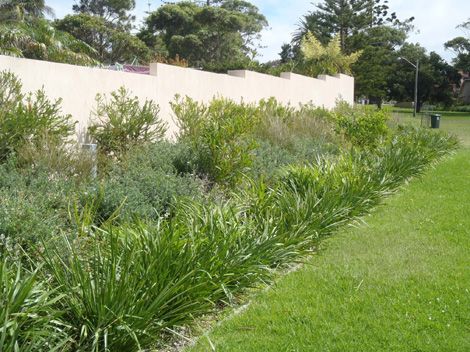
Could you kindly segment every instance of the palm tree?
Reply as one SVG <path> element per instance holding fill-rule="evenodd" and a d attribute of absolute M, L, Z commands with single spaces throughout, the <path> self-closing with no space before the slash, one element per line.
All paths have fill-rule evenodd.
<path fill-rule="evenodd" d="M 93 48 L 69 34 L 58 30 L 52 26 L 50 22 L 44 17 L 47 15 L 53 16 L 54 10 L 46 5 L 44 0 L 0 0 L 0 54 L 21 57 L 82 65 L 94 65 L 99 63 L 91 57 L 96 53 Z"/>
<path fill-rule="evenodd" d="M 82 41 L 78 40 L 68 33 L 57 30 L 46 19 L 37 19 L 29 22 L 24 21 L 13 23 L 9 23 L 0 25 L 0 54 L 21 57 L 82 65 L 94 65 L 99 62 L 91 58 L 95 53 L 94 49 Z"/>
<path fill-rule="evenodd" d="M 43 18 L 47 15 L 54 16 L 54 12 L 52 8 L 46 5 L 44 0 L 0 0 L 0 19 L 4 21 L 23 21 L 28 19 Z"/>

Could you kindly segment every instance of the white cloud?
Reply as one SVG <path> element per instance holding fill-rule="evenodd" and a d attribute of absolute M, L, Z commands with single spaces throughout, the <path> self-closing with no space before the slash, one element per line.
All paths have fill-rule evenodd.
<path fill-rule="evenodd" d="M 264 48 L 259 50 L 261 61 L 265 61 L 274 60 L 279 58 L 279 54 L 282 44 L 290 42 L 293 34 L 296 30 L 301 17 L 308 13 L 313 6 L 309 1 L 301 0 L 293 0 L 289 1 L 281 0 L 253 0 L 252 3 L 255 4 L 266 17 L 269 23 L 269 27 L 261 33 L 262 35 L 261 43 Z"/>
<path fill-rule="evenodd" d="M 415 0 L 411 1 L 399 0 L 390 0 L 390 6 L 392 10 L 397 12 L 397 15 L 401 18 L 415 17 L 414 25 L 419 32 L 410 34 L 409 42 L 419 43 L 429 51 L 435 51 L 449 61 L 453 56 L 452 52 L 446 51 L 443 46 L 445 42 L 453 38 L 462 34 L 459 30 L 454 27 L 462 23 L 470 17 L 470 2 L 463 0 Z"/>

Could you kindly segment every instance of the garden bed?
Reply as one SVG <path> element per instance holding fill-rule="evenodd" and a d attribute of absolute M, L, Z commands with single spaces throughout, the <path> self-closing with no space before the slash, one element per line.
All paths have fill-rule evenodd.
<path fill-rule="evenodd" d="M 98 160 L 91 160 L 68 143 L 71 129 L 70 117 L 61 115 L 59 102 L 51 102 L 40 92 L 25 98 L 20 92 L 20 82 L 4 72 L 0 98 L 7 102 L 1 106 L 0 116 L 2 120 L 0 181 L 1 203 L 0 232 L 2 236 L 0 277 L 2 306 L 7 307 L 0 314 L 0 339 L 4 350 L 136 351 L 148 348 L 177 327 L 189 325 L 198 317 L 230 304 L 248 289 L 271 280 L 276 269 L 283 268 L 312 252 L 324 238 L 365 215 L 410 178 L 421 174 L 432 164 L 458 147 L 457 139 L 448 135 L 411 127 L 389 127 L 389 113 L 362 107 L 351 107 L 341 104 L 332 112 L 310 106 L 291 107 L 269 100 L 256 105 L 219 100 L 204 105 L 187 98 L 174 100 L 173 109 L 180 131 L 175 142 L 163 140 L 165 128 L 158 117 L 158 107 L 151 102 L 141 103 L 123 88 L 112 94 L 110 101 L 99 95 L 90 135 L 98 144 Z M 98 177 L 92 175 L 97 162 Z"/>

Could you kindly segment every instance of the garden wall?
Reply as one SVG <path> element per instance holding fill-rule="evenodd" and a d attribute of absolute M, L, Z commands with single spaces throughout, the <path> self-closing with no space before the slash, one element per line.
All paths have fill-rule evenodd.
<path fill-rule="evenodd" d="M 157 63 L 150 64 L 150 75 L 112 71 L 104 69 L 78 66 L 4 56 L 0 56 L 0 70 L 9 70 L 19 76 L 23 83 L 25 91 L 33 91 L 43 87 L 50 98 L 63 98 L 62 104 L 64 112 L 72 114 L 73 118 L 78 121 L 77 132 L 81 135 L 85 131 L 95 104 L 96 93 L 108 93 L 124 85 L 142 100 L 151 99 L 158 103 L 161 109 L 161 116 L 169 125 L 169 132 L 173 134 L 178 130 L 173 120 L 169 103 L 174 99 L 175 94 L 186 95 L 198 101 L 208 101 L 214 97 L 223 97 L 246 102 L 256 102 L 264 98 L 274 97 L 282 103 L 296 105 L 310 102 L 319 107 L 332 108 L 339 98 L 353 104 L 354 86 L 354 78 L 342 74 L 335 76 L 320 76 L 316 79 L 291 73 L 282 73 L 281 78 L 244 70 L 229 71 L 228 74 L 219 74 Z"/>

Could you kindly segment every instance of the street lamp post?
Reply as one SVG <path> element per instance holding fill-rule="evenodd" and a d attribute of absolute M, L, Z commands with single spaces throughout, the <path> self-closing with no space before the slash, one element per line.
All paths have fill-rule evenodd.
<path fill-rule="evenodd" d="M 418 101 L 418 85 L 419 65 L 419 58 L 416 62 L 416 64 L 414 64 L 410 61 L 404 57 L 401 57 L 399 58 L 405 61 L 415 68 L 416 72 L 415 73 L 415 80 L 414 99 L 414 107 L 413 116 L 416 117 Z"/>

